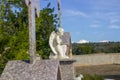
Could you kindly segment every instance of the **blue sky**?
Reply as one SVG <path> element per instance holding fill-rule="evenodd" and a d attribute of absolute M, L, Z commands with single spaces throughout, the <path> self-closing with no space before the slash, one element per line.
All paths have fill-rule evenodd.
<path fill-rule="evenodd" d="M 120 32 L 120 0 L 61 0 L 62 18 L 62 27 L 64 28 L 65 32 L 70 32 L 72 41 L 75 42 L 77 42 L 81 40 L 86 40 L 92 42 L 97 42 L 105 40 L 112 41 L 120 41 L 120 36 L 119 38 Z M 57 12 L 57 0 L 45 0 L 47 1 L 41 0 L 41 8 L 42 8 L 49 2 L 51 2 L 51 5 L 53 8 L 54 6 Z"/>

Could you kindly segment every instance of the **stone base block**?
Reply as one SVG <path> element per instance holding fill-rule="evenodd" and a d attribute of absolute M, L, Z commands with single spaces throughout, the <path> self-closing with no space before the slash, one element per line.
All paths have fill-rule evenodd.
<path fill-rule="evenodd" d="M 0 80 L 74 80 L 74 69 L 73 62 L 75 62 L 75 60 L 66 59 L 64 60 L 37 60 L 34 64 L 30 64 L 29 62 L 18 60 L 20 61 L 9 61 L 6 66 L 1 76 Z"/>
<path fill-rule="evenodd" d="M 58 73 L 60 77 L 61 78 L 57 77 L 60 78 L 57 80 L 74 80 L 75 78 L 74 71 L 74 67 L 73 62 L 74 64 L 75 60 L 67 59 L 63 60 L 58 61 L 60 62 L 59 69 L 59 71 L 57 71 L 61 73 Z"/>
<path fill-rule="evenodd" d="M 38 60 L 33 64 L 28 63 L 24 61 L 20 61 L 22 60 L 18 61 L 9 61 L 6 66 L 1 76 L 0 80 L 57 80 L 57 75 L 58 71 L 59 61 L 57 60 Z"/>

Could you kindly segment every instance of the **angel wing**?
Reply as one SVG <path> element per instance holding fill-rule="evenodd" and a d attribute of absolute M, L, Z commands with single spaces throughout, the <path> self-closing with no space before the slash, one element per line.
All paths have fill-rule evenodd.
<path fill-rule="evenodd" d="M 57 54 L 57 52 L 55 48 L 56 42 L 55 44 L 56 33 L 57 32 L 53 31 L 50 36 L 49 41 L 50 48 L 51 48 L 54 54 Z"/>

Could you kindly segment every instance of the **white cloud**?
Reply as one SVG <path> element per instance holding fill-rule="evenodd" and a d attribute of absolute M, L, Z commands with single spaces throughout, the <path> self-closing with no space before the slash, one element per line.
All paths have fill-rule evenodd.
<path fill-rule="evenodd" d="M 111 25 L 110 28 L 113 29 L 120 29 L 120 26 L 116 25 Z"/>
<path fill-rule="evenodd" d="M 73 43 L 75 43 L 75 41 L 70 42 Z"/>
<path fill-rule="evenodd" d="M 85 43 L 89 43 L 89 41 L 83 39 L 77 42 L 78 43 L 82 43 L 80 44 Z"/>
<path fill-rule="evenodd" d="M 99 41 L 105 43 L 110 42 L 107 40 L 101 40 L 103 41 Z"/>
<path fill-rule="evenodd" d="M 78 16 L 87 17 L 89 16 L 85 13 L 77 10 L 65 10 L 66 13 L 65 14 L 72 16 Z"/>

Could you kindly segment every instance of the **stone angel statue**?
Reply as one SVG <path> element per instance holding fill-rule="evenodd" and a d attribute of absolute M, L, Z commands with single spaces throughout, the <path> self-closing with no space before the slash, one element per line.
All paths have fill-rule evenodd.
<path fill-rule="evenodd" d="M 69 58 L 66 54 L 67 50 L 67 46 L 65 43 L 64 45 L 62 41 L 62 37 L 64 33 L 64 32 L 63 28 L 58 28 L 58 31 L 57 32 L 53 31 L 50 36 L 49 40 L 49 44 L 52 51 L 52 53 L 51 53 L 49 58 L 52 59 L 64 59 Z"/>

